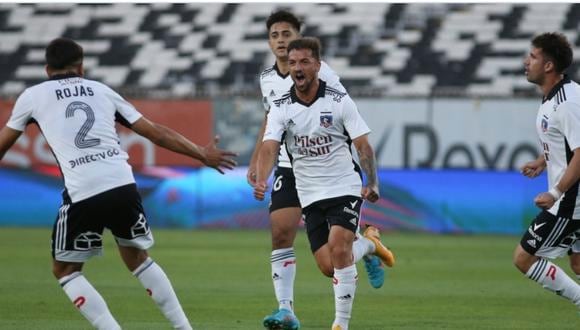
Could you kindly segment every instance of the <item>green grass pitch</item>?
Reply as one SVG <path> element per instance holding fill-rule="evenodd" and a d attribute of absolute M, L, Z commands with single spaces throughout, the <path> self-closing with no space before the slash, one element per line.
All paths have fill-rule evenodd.
<path fill-rule="evenodd" d="M 388 269 L 388 277 L 383 288 L 376 290 L 369 286 L 363 266 L 359 265 L 359 280 L 351 323 L 351 330 L 423 329 L 580 329 L 580 315 L 571 303 L 546 291 L 517 272 L 511 261 L 512 250 L 520 238 L 505 236 L 463 236 L 387 233 L 384 239 L 397 255 L 397 263 L 394 269 Z M 166 271 L 195 329 L 261 329 L 261 319 L 276 307 L 270 275 L 270 240 L 268 231 L 203 231 L 153 230 L 157 243 L 149 253 Z M 0 228 L 0 329 L 90 329 L 89 325 L 68 300 L 52 276 L 49 250 L 50 229 Z M 106 232 L 105 256 L 93 259 L 86 264 L 84 273 L 105 298 L 111 310 L 124 329 L 171 329 L 138 282 L 125 268 L 117 254 L 111 235 Z M 331 281 L 319 273 L 310 254 L 304 232 L 300 232 L 297 242 L 298 270 L 295 289 L 296 311 L 304 329 L 330 329 L 334 311 Z M 559 264 L 570 273 L 566 260 L 560 260 Z"/>

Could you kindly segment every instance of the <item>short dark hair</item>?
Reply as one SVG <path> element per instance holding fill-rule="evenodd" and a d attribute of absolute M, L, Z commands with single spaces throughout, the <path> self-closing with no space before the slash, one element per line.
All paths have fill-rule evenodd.
<path fill-rule="evenodd" d="M 46 48 L 45 55 L 46 64 L 53 69 L 59 70 L 82 63 L 83 55 L 83 48 L 79 44 L 72 40 L 67 38 L 58 38 L 53 40 L 52 40 Z"/>
<path fill-rule="evenodd" d="M 275 12 L 271 13 L 266 22 L 266 26 L 268 31 L 270 31 L 271 26 L 276 23 L 283 22 L 287 22 L 295 28 L 297 32 L 300 32 L 301 27 L 302 23 L 294 14 L 286 10 L 280 10 Z"/>
<path fill-rule="evenodd" d="M 573 56 L 572 48 L 565 35 L 561 33 L 554 32 L 552 33 L 544 33 L 537 36 L 532 40 L 532 44 L 534 47 L 542 50 L 543 54 L 547 56 L 554 64 L 556 72 L 561 73 L 563 72 L 572 64 Z"/>
<path fill-rule="evenodd" d="M 320 61 L 321 57 L 321 46 L 320 42 L 317 38 L 311 37 L 302 37 L 304 38 L 299 38 L 292 41 L 288 44 L 287 49 L 288 55 L 291 50 L 295 49 L 299 50 L 300 49 L 311 49 L 313 57 Z"/>

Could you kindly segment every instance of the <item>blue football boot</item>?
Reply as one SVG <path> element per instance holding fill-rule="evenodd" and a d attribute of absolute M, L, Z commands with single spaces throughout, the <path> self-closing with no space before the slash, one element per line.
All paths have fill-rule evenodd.
<path fill-rule="evenodd" d="M 274 311 L 271 315 L 266 316 L 263 321 L 263 324 L 266 329 L 273 330 L 296 330 L 300 329 L 300 323 L 299 321 L 292 311 L 285 309 L 279 309 Z"/>

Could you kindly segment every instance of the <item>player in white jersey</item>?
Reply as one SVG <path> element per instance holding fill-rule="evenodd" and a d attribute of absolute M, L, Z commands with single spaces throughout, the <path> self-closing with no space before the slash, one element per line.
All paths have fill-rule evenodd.
<path fill-rule="evenodd" d="M 531 178 L 538 176 L 543 170 L 547 169 L 549 190 L 538 195 L 533 202 L 542 209 L 523 236 L 514 253 L 514 264 L 525 275 L 545 288 L 569 300 L 580 309 L 580 286 L 555 264 L 548 260 L 562 256 L 569 252 L 572 269 L 580 280 L 580 198 L 579 194 L 580 170 L 580 86 L 568 78 L 564 73 L 573 61 L 572 49 L 565 36 L 558 33 L 545 33 L 534 37 L 531 50 L 524 63 L 528 81 L 539 86 L 543 94 L 543 99 L 538 112 L 536 124 L 543 153 L 537 160 L 525 164 L 521 170 L 524 175 Z"/>
<path fill-rule="evenodd" d="M 293 330 L 299 328 L 299 322 L 293 312 L 294 306 L 293 288 L 296 271 L 296 259 L 293 246 L 301 216 L 300 204 L 295 187 L 295 181 L 289 158 L 285 149 L 281 149 L 278 159 L 278 165 L 274 175 L 274 187 L 269 208 L 271 224 L 272 246 L 271 261 L 271 273 L 279 308 L 264 318 L 263 323 L 266 328 L 273 329 L 283 328 Z M 255 148 L 251 158 L 247 174 L 247 178 L 250 185 L 254 186 L 256 177 L 256 165 L 266 123 L 266 116 L 272 106 L 274 100 L 279 98 L 288 92 L 293 83 L 292 79 L 289 74 L 288 59 L 286 48 L 289 42 L 298 38 L 301 24 L 298 18 L 293 14 L 284 10 L 272 13 L 268 18 L 266 24 L 270 49 L 276 58 L 276 64 L 260 73 L 260 85 L 263 103 L 266 113 L 262 125 L 258 134 Z M 379 258 L 374 256 L 364 257 L 365 264 L 371 285 L 376 288 L 381 287 L 384 281 L 384 269 Z M 325 62 L 321 62 L 319 77 L 330 86 L 342 92 L 346 91 L 336 74 Z"/>
<path fill-rule="evenodd" d="M 205 147 L 200 147 L 174 131 L 148 120 L 118 94 L 103 84 L 83 78 L 83 50 L 75 41 L 64 38 L 59 38 L 52 41 L 46 48 L 47 73 L 50 80 L 26 89 L 17 99 L 11 116 L 5 127 L 0 132 L 0 160 L 30 122 L 36 122 L 54 154 L 64 179 L 63 203 L 59 211 L 52 233 L 53 272 L 66 294 L 83 315 L 95 328 L 108 330 L 121 328 L 108 309 L 107 305 L 101 296 L 82 274 L 83 265 L 91 256 L 102 254 L 102 235 L 105 227 L 110 229 L 115 238 L 121 257 L 128 268 L 138 279 L 175 329 L 191 329 L 190 324 L 165 273 L 148 255 L 147 249 L 153 245 L 154 240 L 143 210 L 131 168 L 127 162 L 128 156 L 120 147 L 115 127 L 116 120 L 160 146 L 202 161 L 206 165 L 223 173 L 223 169 L 231 169 L 236 164 L 231 158 L 235 154 L 215 148 L 217 140 Z"/>
<path fill-rule="evenodd" d="M 320 42 L 314 38 L 300 38 L 289 43 L 288 50 L 290 73 L 294 84 L 286 95 L 276 101 L 268 115 L 263 145 L 260 150 L 254 196 L 259 200 L 263 199 L 267 190 L 266 181 L 272 170 L 282 142 L 289 154 L 296 179 L 296 185 L 312 251 L 322 274 L 333 275 L 336 311 L 332 329 L 348 329 L 356 286 L 357 274 L 355 263 L 365 255 L 376 254 L 389 266 L 394 265 L 394 256 L 380 241 L 380 236 L 376 227 L 369 227 L 354 245 L 355 235 L 358 228 L 362 200 L 376 201 L 379 197 L 378 181 L 373 150 L 368 141 L 370 131 L 359 114 L 355 104 L 346 92 L 330 87 L 318 77 L 320 66 Z M 351 153 L 350 143 L 355 145 L 359 155 L 361 166 L 356 163 Z M 361 167 L 367 179 L 364 188 L 362 182 Z"/>

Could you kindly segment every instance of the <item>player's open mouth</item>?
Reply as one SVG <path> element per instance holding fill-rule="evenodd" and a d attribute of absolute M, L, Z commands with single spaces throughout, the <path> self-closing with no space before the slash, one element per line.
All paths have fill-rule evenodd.
<path fill-rule="evenodd" d="M 303 73 L 297 73 L 295 76 L 296 81 L 302 83 L 305 79 L 305 77 Z"/>

